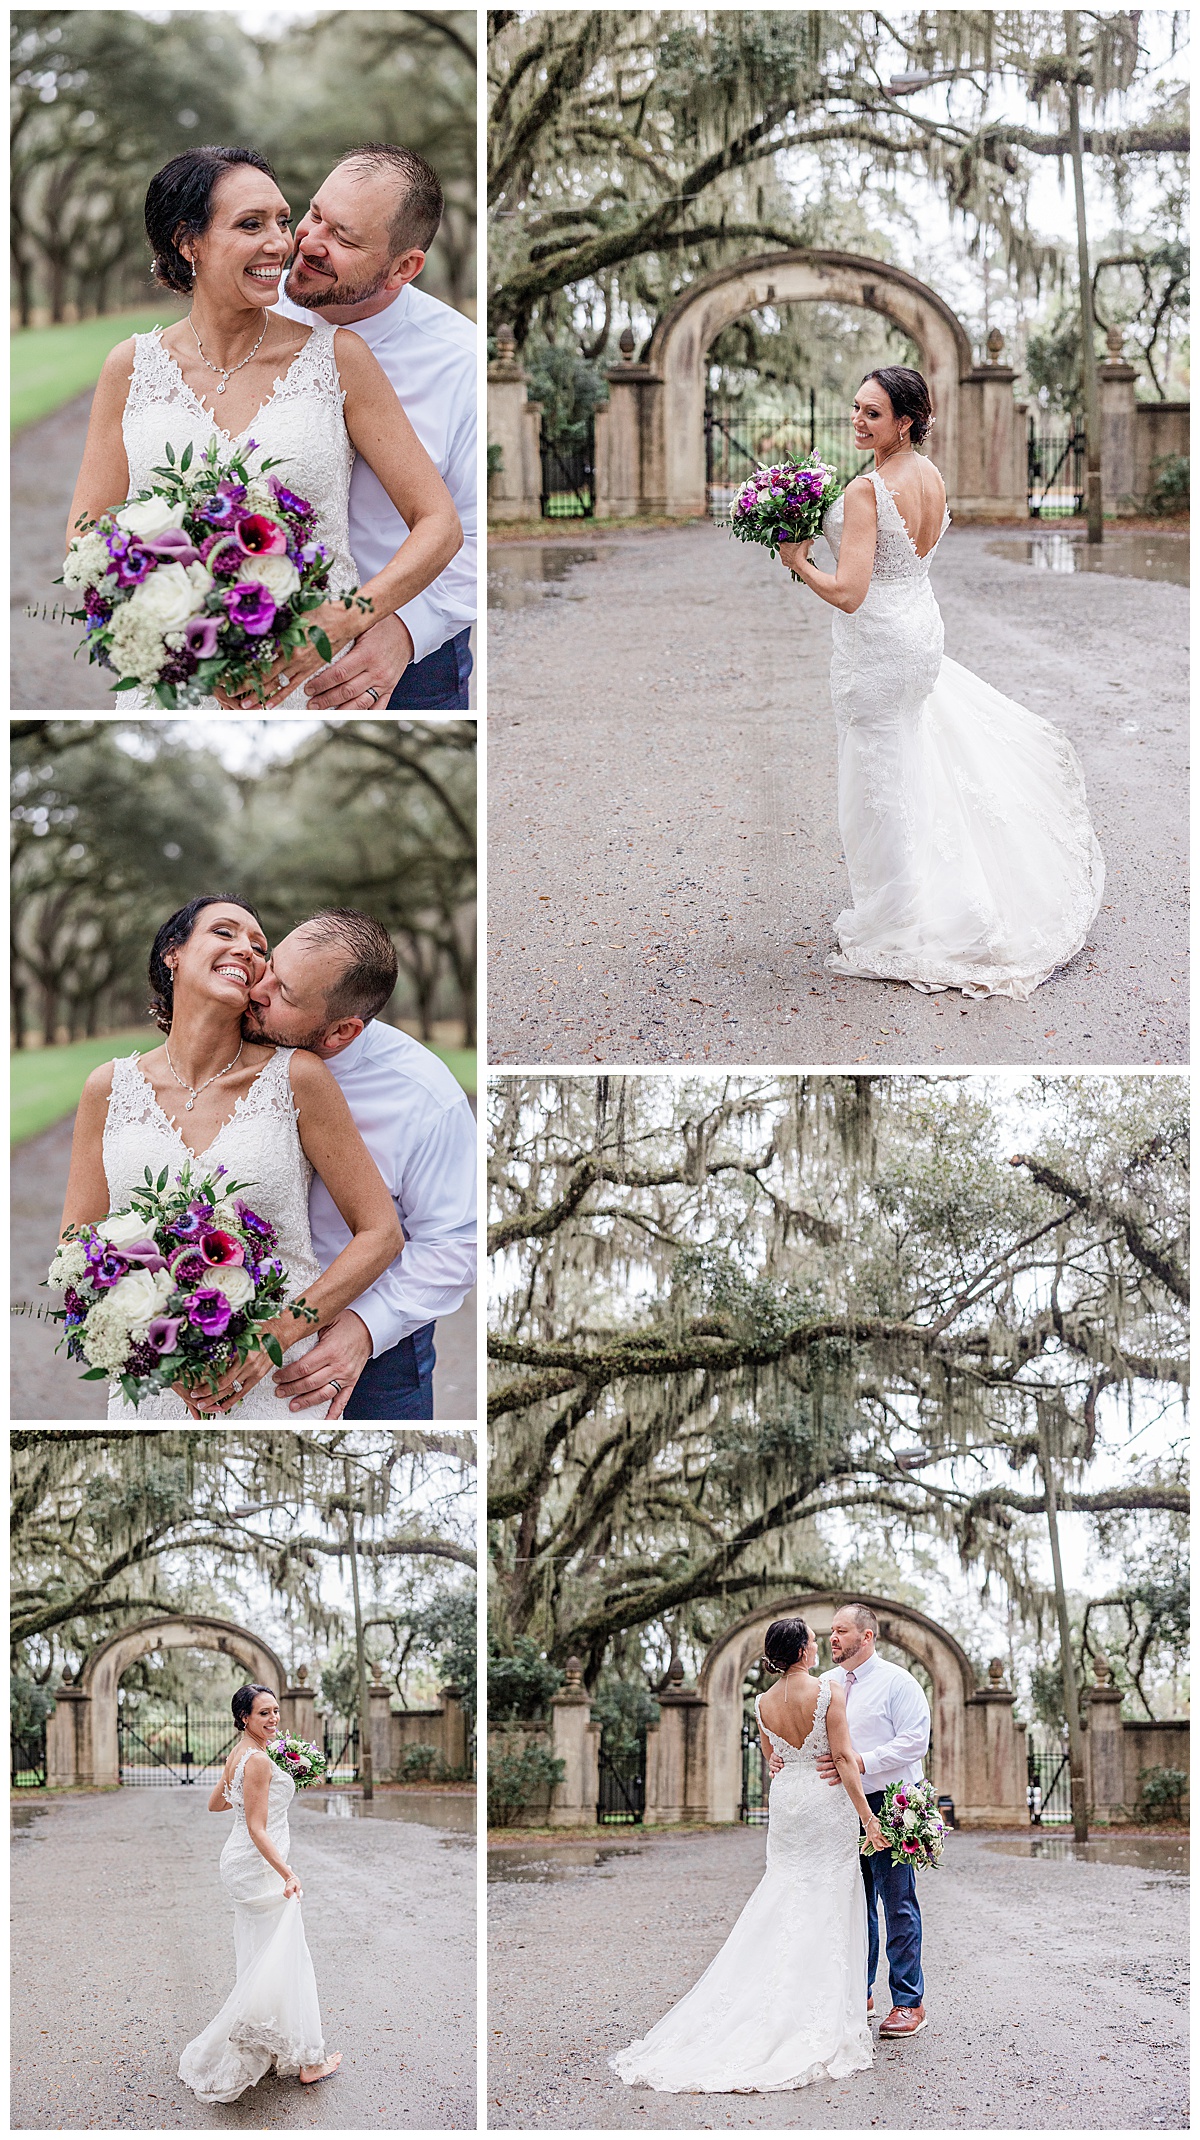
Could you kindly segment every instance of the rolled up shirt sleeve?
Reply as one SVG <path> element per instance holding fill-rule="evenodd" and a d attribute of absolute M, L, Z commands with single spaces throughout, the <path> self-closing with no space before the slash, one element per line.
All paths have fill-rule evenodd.
<path fill-rule="evenodd" d="M 889 1699 L 890 1719 L 894 1727 L 894 1736 L 867 1752 L 859 1750 L 863 1766 L 863 1790 L 872 1789 L 872 1778 L 887 1775 L 923 1759 L 929 1748 L 931 1732 L 931 1720 L 928 1702 L 920 1685 L 909 1673 L 898 1677 Z"/>
<path fill-rule="evenodd" d="M 464 410 L 455 431 L 442 473 L 462 526 L 463 540 L 460 550 L 431 586 L 397 611 L 412 638 L 416 663 L 475 623 L 478 599 L 477 581 L 476 420 L 473 400 Z"/>
<path fill-rule="evenodd" d="M 406 1240 L 401 1255 L 364 1294 L 350 1304 L 371 1335 L 373 1358 L 388 1350 L 419 1328 L 459 1309 L 475 1282 L 477 1254 L 476 1201 L 476 1125 L 465 1097 L 440 1111 L 417 1146 L 406 1155 L 400 1191 L 394 1199 Z"/>

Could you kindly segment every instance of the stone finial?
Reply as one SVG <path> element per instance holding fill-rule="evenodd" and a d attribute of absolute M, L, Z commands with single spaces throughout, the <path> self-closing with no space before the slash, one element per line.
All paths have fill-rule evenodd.
<path fill-rule="evenodd" d="M 1005 1669 L 1003 1660 L 998 1657 L 993 1657 L 989 1662 L 988 1669 L 989 1681 L 992 1687 L 997 1689 L 1001 1687 L 1004 1681 L 1004 1675 Z"/>
<path fill-rule="evenodd" d="M 297 1670 L 296 1676 L 298 1684 L 302 1687 L 306 1686 L 308 1675 L 307 1666 L 301 1665 Z"/>
<path fill-rule="evenodd" d="M 576 1692 L 581 1688 L 582 1680 L 582 1662 L 578 1657 L 572 1656 L 567 1660 L 566 1669 L 565 1685 L 568 1692 Z"/>
<path fill-rule="evenodd" d="M 622 362 L 627 363 L 632 363 L 635 351 L 635 337 L 631 325 L 627 324 L 619 339 L 619 346 Z"/>
<path fill-rule="evenodd" d="M 64 1686 L 69 1686 L 73 1684 L 72 1674 L 69 1667 L 64 1664 L 61 1675 L 61 1684 Z"/>
<path fill-rule="evenodd" d="M 1004 346 L 1004 335 L 998 327 L 993 327 L 987 337 L 988 362 L 994 366 L 999 363 Z"/>
<path fill-rule="evenodd" d="M 682 1686 L 684 1678 L 684 1668 L 681 1660 L 677 1656 L 670 1665 L 668 1677 L 670 1685 L 673 1691 L 678 1691 Z"/>
<path fill-rule="evenodd" d="M 382 1682 L 383 1672 L 382 1662 L 374 1661 L 371 1666 L 372 1673 L 374 1684 L 378 1685 Z"/>
<path fill-rule="evenodd" d="M 503 322 L 496 330 L 496 350 L 498 360 L 503 363 L 513 363 L 516 350 L 515 336 L 511 325 Z"/>
<path fill-rule="evenodd" d="M 1114 324 L 1107 329 L 1106 338 L 1109 362 L 1123 362 L 1123 348 L 1124 330 L 1118 325 Z"/>
<path fill-rule="evenodd" d="M 1112 1671 L 1107 1659 L 1098 1652 L 1094 1659 L 1095 1684 L 1103 1689 L 1112 1683 Z"/>

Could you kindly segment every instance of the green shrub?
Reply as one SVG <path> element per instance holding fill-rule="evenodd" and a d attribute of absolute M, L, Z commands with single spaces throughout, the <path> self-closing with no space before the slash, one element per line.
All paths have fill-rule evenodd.
<path fill-rule="evenodd" d="M 1177 454 L 1157 458 L 1152 463 L 1153 486 L 1146 500 L 1147 512 L 1163 518 L 1188 512 L 1190 501 L 1190 456 Z"/>
<path fill-rule="evenodd" d="M 496 442 L 489 442 L 487 449 L 487 474 L 489 478 L 503 469 L 503 448 L 501 444 Z"/>
<path fill-rule="evenodd" d="M 525 1808 L 546 1797 L 564 1777 L 566 1764 L 562 1759 L 553 1756 L 545 1746 L 527 1742 L 519 1751 L 493 1752 L 489 1759 L 488 1790 L 488 1818 L 490 1826 L 499 1827 L 510 1825 Z"/>
<path fill-rule="evenodd" d="M 535 1722 L 544 1716 L 549 1700 L 563 1684 L 564 1674 L 548 1660 L 529 1636 L 518 1636 L 510 1653 L 489 1650 L 488 1671 L 488 1708 L 492 1722 L 518 1721 Z"/>
<path fill-rule="evenodd" d="M 432 1779 L 436 1771 L 440 1772 L 441 1757 L 438 1749 L 431 1745 L 418 1743 L 407 1747 L 402 1754 L 400 1764 L 400 1780 L 407 1783 Z"/>
<path fill-rule="evenodd" d="M 1188 1793 L 1190 1777 L 1188 1771 L 1165 1766 L 1153 1766 L 1139 1770 L 1140 1798 L 1140 1810 L 1149 1820 L 1182 1819 L 1182 1800 Z"/>
<path fill-rule="evenodd" d="M 609 1678 L 603 1682 L 592 1703 L 592 1718 L 601 1724 L 603 1749 L 610 1759 L 621 1761 L 636 1758 L 643 1743 L 647 1727 L 659 1720 L 659 1705 L 645 1686 L 637 1682 Z"/>

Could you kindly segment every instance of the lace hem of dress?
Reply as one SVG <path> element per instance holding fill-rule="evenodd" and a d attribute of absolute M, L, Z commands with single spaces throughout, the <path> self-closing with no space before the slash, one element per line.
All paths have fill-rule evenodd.
<path fill-rule="evenodd" d="M 843 2079 L 873 2066 L 873 2047 L 869 2025 L 865 2024 L 833 2059 L 813 2061 L 782 2080 L 751 2086 L 739 2077 L 733 2065 L 703 2080 L 671 2080 L 649 2059 L 639 2066 L 637 2054 L 642 2051 L 645 2039 L 635 2042 L 625 2051 L 609 2057 L 607 2063 L 626 2084 L 647 2086 L 664 2093 L 715 2093 L 758 2094 L 790 2092 L 820 2081 Z"/>
<path fill-rule="evenodd" d="M 945 956 L 931 960 L 884 953 L 872 957 L 857 957 L 851 952 L 830 953 L 823 962 L 826 969 L 844 977 L 900 981 L 923 993 L 959 992 L 971 1000 L 1001 997 L 1023 1001 L 1056 973 L 1066 969 L 1085 947 L 1094 913 L 1084 925 L 1072 949 L 1025 974 L 1014 974 L 1010 966 L 955 961 L 953 972 Z M 841 916 L 834 928 L 841 942 L 842 926 L 853 917 Z"/>
<path fill-rule="evenodd" d="M 252 2023 L 235 2024 L 230 2033 L 229 2043 L 237 2049 L 269 2057 L 274 2061 L 276 2071 L 283 2077 L 296 2077 L 301 2067 L 319 2066 L 326 2056 L 323 2041 L 316 2046 L 298 2045 L 287 2033 L 282 2023 L 256 2020 Z"/>

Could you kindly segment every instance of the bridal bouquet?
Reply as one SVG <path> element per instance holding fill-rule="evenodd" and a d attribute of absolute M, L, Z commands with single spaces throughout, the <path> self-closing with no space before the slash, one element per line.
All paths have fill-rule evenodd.
<path fill-rule="evenodd" d="M 266 472 L 279 463 L 265 458 L 253 472 L 237 450 L 222 461 L 214 438 L 197 464 L 189 443 L 178 462 L 170 443 L 154 487 L 85 528 L 72 540 L 61 577 L 65 586 L 82 590 L 83 608 L 64 611 L 69 620 L 84 623 L 88 658 L 116 672 L 115 693 L 144 687 L 158 705 L 171 709 L 198 704 L 219 686 L 231 697 L 255 686 L 263 698 L 263 681 L 275 662 L 312 642 L 324 662 L 332 659 L 331 643 L 322 628 L 305 624 L 306 615 L 330 599 L 328 551 L 314 539 L 316 509 Z M 368 607 L 361 597 L 343 595 L 344 606 Z"/>
<path fill-rule="evenodd" d="M 129 1205 L 97 1223 L 70 1228 L 56 1251 L 46 1283 L 65 1292 L 64 1308 L 50 1311 L 63 1325 L 68 1356 L 89 1363 L 82 1379 L 118 1380 L 129 1405 L 179 1386 L 215 1390 L 222 1375 L 262 1348 L 277 1367 L 283 1363 L 282 1348 L 265 1325 L 286 1304 L 315 1321 L 315 1312 L 285 1298 L 287 1273 L 276 1255 L 276 1229 L 247 1205 L 238 1191 L 248 1185 L 222 1181 L 224 1166 L 195 1183 L 186 1164 L 168 1187 L 168 1168 L 155 1180 L 147 1167 L 144 1188 L 132 1193 Z"/>
<path fill-rule="evenodd" d="M 731 509 L 730 530 L 737 539 L 767 547 L 774 558 L 780 544 L 810 540 L 819 533 L 824 514 L 840 490 L 836 469 L 824 463 L 814 451 L 801 463 L 788 462 L 757 470 L 739 491 Z"/>
<path fill-rule="evenodd" d="M 908 1863 L 914 1870 L 935 1868 L 940 1861 L 945 1839 L 945 1824 L 938 1810 L 933 1783 L 923 1779 L 916 1783 L 898 1783 L 887 1786 L 878 1817 L 885 1840 L 890 1848 L 893 1866 Z M 868 1855 L 870 1847 L 864 1839 L 863 1853 Z"/>
<path fill-rule="evenodd" d="M 292 1733 L 283 1733 L 266 1748 L 271 1759 L 283 1772 L 291 1777 L 297 1789 L 303 1789 L 321 1780 L 327 1766 L 325 1754 L 320 1748 Z"/>

